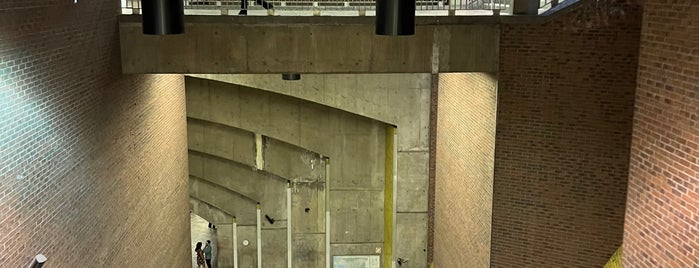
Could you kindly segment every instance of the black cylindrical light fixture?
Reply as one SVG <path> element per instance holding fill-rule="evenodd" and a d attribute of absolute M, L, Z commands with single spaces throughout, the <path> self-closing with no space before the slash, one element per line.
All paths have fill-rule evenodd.
<path fill-rule="evenodd" d="M 284 73 L 283 72 L 282 77 L 283 80 L 292 81 L 300 80 L 301 79 L 301 75 L 298 73 Z"/>
<path fill-rule="evenodd" d="M 416 0 L 376 0 L 376 35 L 390 35 L 394 36 L 399 35 L 413 35 L 415 32 L 415 12 Z"/>
<path fill-rule="evenodd" d="M 163 35 L 180 34 L 184 33 L 184 5 L 182 0 L 142 0 L 142 19 L 143 33 L 150 35 Z"/>

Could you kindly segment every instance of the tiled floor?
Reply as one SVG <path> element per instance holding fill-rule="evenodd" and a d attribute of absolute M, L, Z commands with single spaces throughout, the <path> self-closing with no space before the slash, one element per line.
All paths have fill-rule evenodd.
<path fill-rule="evenodd" d="M 217 230 L 212 229 L 208 228 L 208 222 L 204 219 L 196 215 L 197 214 L 190 213 L 191 217 L 191 238 L 192 268 L 197 268 L 196 261 L 196 254 L 194 251 L 195 246 L 197 242 L 202 242 L 202 249 L 205 245 L 207 240 L 211 240 L 212 248 L 212 262 L 213 268 L 217 268 L 218 250 Z"/>

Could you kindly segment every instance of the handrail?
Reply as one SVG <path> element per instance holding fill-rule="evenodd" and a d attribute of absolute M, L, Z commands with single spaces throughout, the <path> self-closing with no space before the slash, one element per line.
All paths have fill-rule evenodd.
<path fill-rule="evenodd" d="M 348 13 L 345 15 L 371 15 L 375 8 L 375 0 L 266 0 L 265 2 L 272 4 L 274 11 L 310 11 L 316 12 L 325 11 L 358 12 L 360 13 Z M 510 8 L 512 0 L 416 0 L 416 11 L 421 12 L 427 12 L 444 11 L 444 14 L 430 14 L 433 15 L 455 15 L 457 11 L 488 11 L 497 13 L 501 10 L 506 10 Z M 185 15 L 235 15 L 241 7 L 242 0 L 184 0 Z M 122 14 L 141 14 L 141 5 L 140 0 L 121 0 L 121 4 Z M 255 0 L 247 0 L 248 9 L 253 10 L 260 10 L 264 8 Z M 289 15 L 297 15 L 293 12 Z"/>

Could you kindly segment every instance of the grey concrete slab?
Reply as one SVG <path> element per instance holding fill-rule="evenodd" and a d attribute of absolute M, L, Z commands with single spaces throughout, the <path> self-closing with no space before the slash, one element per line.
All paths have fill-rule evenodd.
<path fill-rule="evenodd" d="M 419 268 L 428 267 L 427 258 L 427 240 L 428 236 L 427 231 L 427 213 L 397 213 L 397 225 L 395 242 L 395 258 L 400 258 L 408 261 L 408 262 L 399 267 L 414 268 Z"/>
<path fill-rule="evenodd" d="M 287 267 L 287 230 L 285 229 L 262 229 L 262 267 L 267 268 L 280 268 Z"/>
<path fill-rule="evenodd" d="M 251 87 L 299 98 L 353 113 L 398 126 L 399 130 L 399 150 L 426 150 L 428 146 L 428 138 L 431 78 L 430 74 L 303 74 L 301 81 L 283 81 L 278 74 L 190 74 L 189 76 L 202 78 Z"/>
<path fill-rule="evenodd" d="M 189 118 L 187 123 L 188 131 L 188 143 L 190 149 L 225 158 L 250 166 L 255 166 L 255 146 L 254 133 L 231 127 L 206 121 Z"/>
<path fill-rule="evenodd" d="M 190 197 L 189 201 L 192 212 L 205 219 L 210 222 L 217 224 L 227 224 L 232 223 L 233 215 L 229 214 L 226 212 L 203 201 Z"/>
<path fill-rule="evenodd" d="M 292 228 L 295 233 L 318 233 L 325 232 L 325 188 L 318 184 L 296 183 L 298 184 L 293 184 L 292 193 Z"/>
<path fill-rule="evenodd" d="M 427 212 L 427 195 L 429 172 L 429 152 L 426 151 L 422 152 L 398 152 L 397 195 L 396 197 L 397 201 L 397 212 Z"/>
<path fill-rule="evenodd" d="M 320 181 L 325 175 L 325 169 L 323 159 L 319 154 L 297 146 L 270 138 L 266 138 L 264 149 L 264 170 L 291 180 L 296 179 L 302 181 Z"/>
<path fill-rule="evenodd" d="M 255 225 L 243 226 L 238 225 L 237 234 L 238 264 L 240 268 L 247 267 L 252 268 L 257 267 L 257 244 L 256 227 Z"/>
<path fill-rule="evenodd" d="M 373 191 L 353 190 L 351 191 L 331 191 L 330 209 L 331 215 L 331 243 L 338 243 L 379 242 L 383 241 L 384 220 L 383 213 L 384 200 L 383 191 Z"/>
<path fill-rule="evenodd" d="M 218 268 L 233 268 L 233 252 L 232 229 L 232 223 L 231 222 L 224 224 L 216 224 L 217 246 L 216 251 L 213 252 L 214 256 L 213 257 L 217 259 L 215 262 Z"/>
<path fill-rule="evenodd" d="M 190 176 L 190 195 L 194 198 L 210 204 L 231 215 L 234 215 L 241 224 L 254 224 L 256 221 L 256 202 L 242 196 L 222 187 Z"/>
<path fill-rule="evenodd" d="M 205 168 L 201 176 L 199 177 L 216 184 L 249 197 L 260 202 L 264 202 L 268 192 L 272 195 L 279 195 L 285 192 L 287 185 L 286 180 L 272 174 L 257 170 L 250 166 L 245 165 L 226 159 L 191 150 L 188 153 L 193 157 L 200 159 L 204 162 Z"/>
<path fill-rule="evenodd" d="M 292 257 L 293 267 L 316 268 L 325 268 L 325 234 L 294 234 L 292 247 L 294 256 Z"/>
<path fill-rule="evenodd" d="M 310 73 L 430 73 L 432 66 L 433 45 L 436 40 L 440 55 L 440 72 L 492 72 L 497 71 L 499 25 L 497 19 L 474 21 L 459 20 L 451 18 L 422 18 L 416 29 L 415 35 L 400 38 L 375 35 L 373 19 L 364 17 L 342 18 L 335 17 L 293 18 L 267 17 L 263 23 L 251 17 L 227 16 L 187 16 L 187 30 L 184 34 L 172 36 L 149 36 L 141 34 L 140 16 L 121 16 L 119 25 L 123 73 L 283 73 L 287 72 Z M 442 23 L 444 19 L 452 23 Z M 438 38 L 434 40 L 436 30 Z"/>
<path fill-rule="evenodd" d="M 214 110 L 210 109 L 209 105 L 210 101 L 209 96 L 209 90 L 207 86 L 205 89 L 204 84 L 205 80 L 190 80 L 186 79 L 187 83 L 185 87 L 186 95 L 186 110 L 187 116 L 191 116 L 197 118 L 209 118 L 209 112 Z"/>

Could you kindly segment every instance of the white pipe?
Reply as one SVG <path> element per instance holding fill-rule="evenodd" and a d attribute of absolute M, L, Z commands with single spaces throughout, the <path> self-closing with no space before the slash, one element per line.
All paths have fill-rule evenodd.
<path fill-rule="evenodd" d="M 292 220 L 291 222 L 292 215 L 291 211 L 292 207 L 291 196 L 291 184 L 289 181 L 287 191 L 287 267 L 290 268 L 292 267 Z"/>
<path fill-rule="evenodd" d="M 261 208 L 259 202 L 257 205 L 257 211 L 256 220 L 257 224 L 256 228 L 257 238 L 257 268 L 261 268 L 262 266 L 262 259 L 261 257 L 262 253 L 261 248 L 261 219 Z"/>
<path fill-rule="evenodd" d="M 330 227 L 330 212 L 326 210 L 326 246 L 326 268 L 330 268 L 331 266 L 331 262 L 330 243 L 330 231 L 329 233 Z"/>
<path fill-rule="evenodd" d="M 236 219 L 234 216 L 233 220 L 232 231 L 233 239 L 232 237 L 233 243 L 233 267 L 236 268 L 238 267 L 238 261 L 237 242 L 237 226 Z"/>
<path fill-rule="evenodd" d="M 398 141 L 397 128 L 394 132 L 393 145 L 393 183 L 393 195 L 392 226 L 392 243 L 391 247 L 392 257 L 392 268 L 396 268 L 396 248 L 397 240 L 396 242 L 397 230 L 397 188 L 398 184 L 397 180 L 398 166 Z"/>
<path fill-rule="evenodd" d="M 325 187 L 325 214 L 326 212 L 325 219 L 325 227 L 326 237 L 325 241 L 326 261 L 326 268 L 331 268 L 331 264 L 330 239 L 331 239 L 330 232 L 330 201 L 329 203 L 330 197 L 330 165 L 329 158 L 326 158 L 325 173 L 325 178 L 326 182 Z"/>

